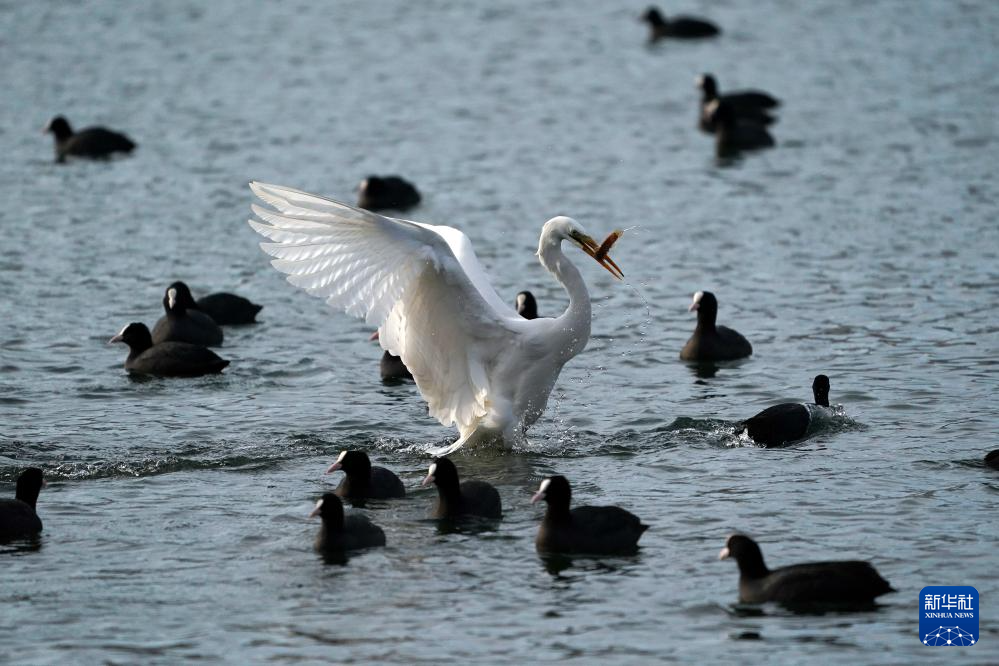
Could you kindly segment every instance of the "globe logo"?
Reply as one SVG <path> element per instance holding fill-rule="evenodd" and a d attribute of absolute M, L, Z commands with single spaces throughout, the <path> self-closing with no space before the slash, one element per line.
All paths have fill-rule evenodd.
<path fill-rule="evenodd" d="M 956 626 L 947 627 L 942 626 L 925 635 L 923 639 L 923 644 L 931 646 L 969 646 L 975 644 L 975 639 L 973 635 Z"/>

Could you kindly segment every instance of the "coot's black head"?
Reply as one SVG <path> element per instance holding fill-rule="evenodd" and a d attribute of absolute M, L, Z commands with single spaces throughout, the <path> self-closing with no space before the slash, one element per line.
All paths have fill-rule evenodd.
<path fill-rule="evenodd" d="M 165 292 L 163 300 L 163 304 L 166 311 L 178 314 L 183 314 L 188 309 L 196 309 L 196 305 L 192 295 L 187 285 L 181 281 L 176 281 L 169 286 Z"/>
<path fill-rule="evenodd" d="M 327 469 L 326 473 L 328 474 L 338 470 L 342 470 L 349 476 L 359 475 L 364 478 L 370 477 L 371 469 L 371 463 L 369 457 L 364 451 L 356 450 L 346 450 L 341 452 L 337 460 Z"/>
<path fill-rule="evenodd" d="M 996 469 L 999 469 L 999 449 L 990 452 L 986 455 L 984 461 L 986 466 Z"/>
<path fill-rule="evenodd" d="M 829 406 L 829 397 L 830 385 L 829 378 L 825 375 L 820 374 L 815 377 L 812 387 L 813 391 L 815 404 L 827 407 Z"/>
<path fill-rule="evenodd" d="M 116 335 L 109 340 L 108 344 L 116 343 L 120 342 L 128 345 L 133 352 L 140 353 L 152 346 L 152 341 L 150 331 L 144 323 L 134 322 L 127 325 Z"/>
<path fill-rule="evenodd" d="M 718 304 L 716 299 L 712 292 L 700 291 L 694 294 L 690 305 L 687 311 L 697 311 L 698 323 L 714 325 L 717 316 Z"/>
<path fill-rule="evenodd" d="M 62 116 L 57 116 L 52 118 L 43 131 L 53 134 L 57 140 L 63 140 L 73 136 L 73 131 L 68 121 Z"/>
<path fill-rule="evenodd" d="M 522 291 L 516 295 L 516 304 L 517 312 L 524 318 L 530 320 L 538 318 L 537 305 L 536 301 L 532 293 L 528 291 Z"/>
<path fill-rule="evenodd" d="M 550 508 L 563 508 L 567 509 L 571 501 L 571 488 L 567 479 L 564 476 L 558 475 L 544 479 L 539 488 L 532 498 L 532 503 L 543 500 L 548 504 Z"/>
<path fill-rule="evenodd" d="M 659 10 L 655 6 L 650 6 L 642 15 L 642 20 L 654 26 L 660 26 L 666 23 L 665 19 Z"/>
<path fill-rule="evenodd" d="M 16 483 L 16 498 L 24 502 L 34 509 L 40 490 L 45 484 L 42 469 L 32 467 L 27 469 L 20 474 Z"/>
<path fill-rule="evenodd" d="M 455 489 L 459 488 L 459 479 L 458 472 L 454 464 L 446 457 L 435 458 L 429 468 L 428 474 L 421 485 L 425 486 L 433 482 L 439 489 Z"/>
<path fill-rule="evenodd" d="M 704 73 L 698 80 L 698 86 L 702 91 L 704 100 L 709 101 L 715 99 L 717 96 L 717 84 L 715 78 L 709 73 Z"/>
<path fill-rule="evenodd" d="M 370 175 L 361 182 L 358 187 L 358 191 L 361 196 L 376 197 L 384 193 L 386 189 L 386 180 L 376 175 Z"/>
<path fill-rule="evenodd" d="M 342 503 L 339 497 L 332 493 L 325 493 L 317 503 L 309 517 L 321 516 L 324 523 L 329 527 L 337 530 L 342 529 L 344 522 L 344 512 Z"/>
<path fill-rule="evenodd" d="M 768 571 L 764 563 L 762 553 L 756 542 L 748 536 L 737 534 L 729 536 L 724 547 L 719 553 L 719 559 L 726 559 L 730 557 L 736 560 L 742 574 L 751 577 L 765 576 Z"/>

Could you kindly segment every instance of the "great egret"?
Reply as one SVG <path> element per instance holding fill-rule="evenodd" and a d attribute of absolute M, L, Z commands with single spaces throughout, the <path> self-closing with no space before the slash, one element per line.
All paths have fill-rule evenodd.
<path fill-rule="evenodd" d="M 248 220 L 252 228 L 272 241 L 260 244 L 291 283 L 378 328 L 380 346 L 403 359 L 428 405 L 429 413 L 446 426 L 457 425 L 460 437 L 453 445 L 436 453 L 449 453 L 467 444 L 501 441 L 508 447 L 524 439 L 526 429 L 540 417 L 562 366 L 585 348 L 591 331 L 591 301 L 580 272 L 561 251 L 562 240 L 567 240 L 595 259 L 618 279 L 624 275 L 606 253 L 618 234 L 599 245 L 572 218 L 559 216 L 544 223 L 536 256 L 568 292 L 569 306 L 560 317 L 526 320 L 500 298 L 490 284 L 466 236 L 458 229 L 390 218 L 329 199 L 284 187 L 252 182 L 251 191 L 276 210 L 251 205 L 258 219 Z"/>

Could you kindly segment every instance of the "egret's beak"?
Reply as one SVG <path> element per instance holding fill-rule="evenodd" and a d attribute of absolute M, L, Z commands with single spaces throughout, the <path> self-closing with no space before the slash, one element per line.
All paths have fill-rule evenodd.
<path fill-rule="evenodd" d="M 602 245 L 598 245 L 591 236 L 581 235 L 577 238 L 582 250 L 587 254 L 592 257 L 613 275 L 619 279 L 623 279 L 623 273 L 613 260 L 608 255 L 610 248 L 622 232 L 615 231 L 611 233 Z"/>
<path fill-rule="evenodd" d="M 326 470 L 325 474 L 329 474 L 335 471 L 342 469 L 342 464 L 339 460 L 330 465 L 328 469 Z"/>
<path fill-rule="evenodd" d="M 727 559 L 730 555 L 730 549 L 726 546 L 720 550 L 718 557 L 719 560 Z"/>

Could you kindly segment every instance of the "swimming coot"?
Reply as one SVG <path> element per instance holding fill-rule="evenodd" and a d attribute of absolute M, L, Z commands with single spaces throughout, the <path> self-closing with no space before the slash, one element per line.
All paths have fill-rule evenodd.
<path fill-rule="evenodd" d="M 152 339 L 154 344 L 170 341 L 187 343 L 206 346 L 220 346 L 223 342 L 223 332 L 220 326 L 208 315 L 198 309 L 189 289 L 184 282 L 178 281 L 173 283 L 167 288 L 162 302 L 165 310 L 165 315 L 156 322 L 152 332 Z"/>
<path fill-rule="evenodd" d="M 468 480 L 461 482 L 455 465 L 446 457 L 434 459 L 422 484 L 424 486 L 433 483 L 438 489 L 438 498 L 432 516 L 440 519 L 467 516 L 479 516 L 489 518 L 500 518 L 502 514 L 501 498 L 495 487 L 488 483 L 480 480 Z"/>
<path fill-rule="evenodd" d="M 739 566 L 739 598 L 741 602 L 752 604 L 774 602 L 791 605 L 828 604 L 870 604 L 876 597 L 894 591 L 887 581 L 882 578 L 870 563 L 863 561 L 837 561 L 819 562 L 786 566 L 773 570 L 767 569 L 760 549 L 756 542 L 744 535 L 737 534 L 729 537 L 724 548 L 719 552 L 719 559 L 734 558 Z"/>
<path fill-rule="evenodd" d="M 533 294 L 529 291 L 522 291 L 517 294 L 515 302 L 517 312 L 524 318 L 530 320 L 538 318 L 538 314 L 537 303 Z"/>
<path fill-rule="evenodd" d="M 217 292 L 195 300 L 196 309 L 206 314 L 219 326 L 248 324 L 256 323 L 255 317 L 259 313 L 263 306 L 252 303 L 249 299 L 238 295 L 226 292 Z"/>
<path fill-rule="evenodd" d="M 776 142 L 765 126 L 747 119 L 738 117 L 732 107 L 726 103 L 717 100 L 710 103 L 707 108 L 707 123 L 708 131 L 715 134 L 715 152 L 717 157 L 722 158 L 734 157 L 745 151 L 751 151 L 775 147 Z"/>
<path fill-rule="evenodd" d="M 712 108 L 712 102 L 721 101 L 728 105 L 734 112 L 738 119 L 762 125 L 768 125 L 775 122 L 775 118 L 768 112 L 780 105 L 780 101 L 767 93 L 755 90 L 736 91 L 723 94 L 719 93 L 716 79 L 710 74 L 705 73 L 698 80 L 698 86 L 702 92 L 700 104 L 699 127 L 703 130 L 713 134 L 714 130 L 710 122 L 710 113 Z"/>
<path fill-rule="evenodd" d="M 536 537 L 536 549 L 543 552 L 593 554 L 627 554 L 637 550 L 637 542 L 649 525 L 642 524 L 637 516 L 619 507 L 613 506 L 583 506 L 570 509 L 571 489 L 568 480 L 562 476 L 554 476 L 543 480 L 531 503 L 543 500 L 547 503 L 547 509 Z"/>
<path fill-rule="evenodd" d="M 774 447 L 799 440 L 806 436 L 812 417 L 812 413 L 808 406 L 801 403 L 782 403 L 768 408 L 743 422 L 742 427 L 756 443 L 768 447 Z M 829 395 L 830 385 L 828 377 L 820 374 L 815 377 L 812 386 L 815 406 L 829 407 Z"/>
<path fill-rule="evenodd" d="M 206 347 L 183 342 L 164 342 L 154 345 L 148 328 L 143 323 L 131 323 L 124 327 L 121 332 L 109 340 L 109 344 L 119 342 L 129 345 L 130 351 L 125 363 L 125 369 L 132 374 L 149 375 L 163 377 L 194 377 L 221 372 L 230 362 L 221 358 Z"/>
<path fill-rule="evenodd" d="M 369 457 L 364 451 L 357 450 L 345 451 L 341 452 L 337 460 L 326 470 L 326 475 L 340 469 L 345 473 L 345 477 L 334 491 L 336 495 L 354 500 L 396 498 L 405 497 L 405 487 L 397 475 L 384 467 L 372 466 Z"/>
<path fill-rule="evenodd" d="M 650 27 L 649 43 L 654 43 L 661 39 L 668 38 L 691 39 L 711 37 L 719 35 L 721 31 L 716 25 L 704 19 L 684 16 L 678 16 L 668 21 L 656 7 L 649 7 L 641 17 Z"/>
<path fill-rule="evenodd" d="M 43 530 L 42 522 L 36 512 L 36 502 L 41 489 L 45 484 L 42 469 L 33 467 L 25 470 L 18 477 L 16 484 L 15 498 L 0 500 L 0 541 L 6 541 L 35 535 Z"/>
<path fill-rule="evenodd" d="M 697 311 L 697 324 L 694 332 L 681 351 L 680 358 L 684 360 L 699 361 L 713 361 L 732 360 L 746 357 L 752 355 L 752 346 L 740 333 L 726 327 L 716 325 L 718 305 L 716 298 L 711 292 L 699 291 L 694 294 L 692 302 L 687 311 Z"/>
<path fill-rule="evenodd" d="M 381 176 L 370 175 L 359 184 L 357 207 L 373 211 L 386 210 L 386 209 L 404 211 L 417 205 L 421 199 L 419 192 L 412 184 L 398 176 Z"/>
<path fill-rule="evenodd" d="M 315 549 L 320 552 L 337 552 L 372 547 L 385 546 L 386 540 L 384 531 L 365 516 L 355 511 L 345 515 L 341 499 L 333 493 L 325 493 L 317 503 L 315 508 L 310 514 L 310 518 L 317 515 L 321 516 L 322 523 L 315 542 Z"/>
<path fill-rule="evenodd" d="M 123 134 L 100 127 L 92 127 L 74 132 L 69 123 L 63 116 L 56 116 L 49 122 L 44 131 L 53 134 L 55 143 L 56 161 L 60 163 L 65 162 L 67 157 L 77 157 L 93 159 L 108 159 L 115 153 L 129 153 L 137 146 L 132 140 Z"/>

